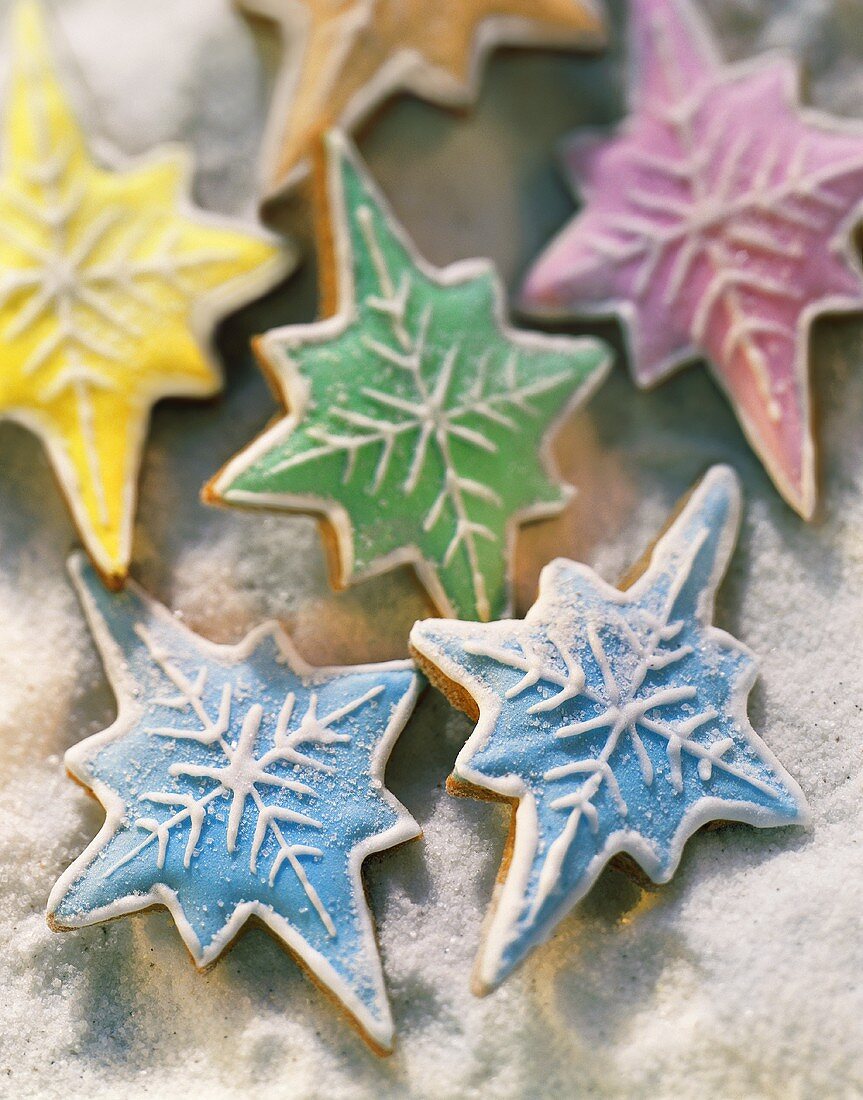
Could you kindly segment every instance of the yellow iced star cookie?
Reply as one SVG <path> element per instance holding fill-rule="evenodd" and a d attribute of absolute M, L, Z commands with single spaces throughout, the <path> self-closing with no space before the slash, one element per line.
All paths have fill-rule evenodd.
<path fill-rule="evenodd" d="M 241 9 L 277 24 L 284 47 L 284 58 L 274 95 L 270 121 L 264 145 L 263 184 L 268 197 L 295 183 L 304 172 L 315 140 L 332 127 L 351 129 L 396 91 L 405 90 L 445 106 L 463 106 L 473 99 L 483 57 L 497 45 L 596 46 L 605 41 L 598 0 L 433 0 L 275 0 L 237 0 Z"/>
<path fill-rule="evenodd" d="M 127 573 L 140 459 L 151 408 L 161 397 L 206 397 L 221 389 L 220 371 L 202 346 L 219 317 L 277 282 L 292 264 L 292 255 L 267 236 L 192 209 L 186 200 L 192 165 L 185 151 L 171 148 L 117 172 L 94 163 L 53 69 L 42 14 L 36 2 L 24 0 L 14 12 L 14 57 L 5 112 L 0 180 L 0 416 L 18 421 L 42 438 L 86 548 L 108 583 L 121 584 Z"/>

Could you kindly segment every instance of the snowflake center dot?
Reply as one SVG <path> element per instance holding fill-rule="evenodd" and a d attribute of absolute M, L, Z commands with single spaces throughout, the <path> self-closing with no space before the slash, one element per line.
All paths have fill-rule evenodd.
<path fill-rule="evenodd" d="M 56 303 L 65 298 L 66 302 L 79 301 L 81 296 L 81 284 L 84 274 L 78 264 L 67 256 L 59 252 L 46 267 L 44 275 L 44 284 L 45 290 Z"/>

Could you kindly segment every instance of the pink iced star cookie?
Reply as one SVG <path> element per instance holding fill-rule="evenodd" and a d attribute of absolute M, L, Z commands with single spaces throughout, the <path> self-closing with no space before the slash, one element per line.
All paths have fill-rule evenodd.
<path fill-rule="evenodd" d="M 816 494 L 808 380 L 809 328 L 818 314 L 863 308 L 863 274 L 852 241 L 852 230 L 863 214 L 863 128 L 799 108 L 796 66 L 778 57 L 724 67 L 700 15 L 687 0 L 630 0 L 631 118 L 616 134 L 580 135 L 565 148 L 565 166 L 579 187 L 586 206 L 530 270 L 523 293 L 524 306 L 533 315 L 559 317 L 616 313 L 626 321 L 632 370 L 639 385 L 652 386 L 693 358 L 705 357 L 732 403 L 746 435 L 785 499 L 805 518 L 813 516 Z"/>

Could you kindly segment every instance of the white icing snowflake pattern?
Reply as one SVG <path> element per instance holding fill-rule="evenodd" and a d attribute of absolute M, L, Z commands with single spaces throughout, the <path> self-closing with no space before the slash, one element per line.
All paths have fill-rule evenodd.
<path fill-rule="evenodd" d="M 589 889 L 607 862 L 619 853 L 628 853 L 656 882 L 670 879 L 687 838 L 709 820 L 738 820 L 759 826 L 799 823 L 807 816 L 801 791 L 753 730 L 746 715 L 746 697 L 756 675 L 753 657 L 741 644 L 712 625 L 713 598 L 734 546 L 739 512 L 739 487 L 731 470 L 712 469 L 655 550 L 646 573 L 625 593 L 612 589 L 586 567 L 562 560 L 545 567 L 539 598 L 524 620 L 478 625 L 437 621 L 416 624 L 411 636 L 412 649 L 428 666 L 475 700 L 480 710 L 477 728 L 456 761 L 453 782 L 518 801 L 514 853 L 477 970 L 482 990 L 497 985 Z"/>
<path fill-rule="evenodd" d="M 0 310 L 11 307 L 12 316 L 0 333 L 7 343 L 25 337 L 50 315 L 54 320 L 53 331 L 47 331 L 20 369 L 28 376 L 60 359 L 63 366 L 45 383 L 40 398 L 49 402 L 71 386 L 84 400 L 87 387 L 116 388 L 111 372 L 125 369 L 129 345 L 145 334 L 135 319 L 135 307 L 157 315 L 185 311 L 198 288 L 183 281 L 185 273 L 208 265 L 230 263 L 236 256 L 224 249 L 191 249 L 181 246 L 179 227 L 167 223 L 153 242 L 154 213 L 131 220 L 127 206 L 93 203 L 82 183 L 76 145 L 53 139 L 43 64 L 37 57 L 23 60 L 31 116 L 32 158 L 17 166 L 23 186 L 7 185 L 3 195 L 18 213 L 18 223 L 5 222 L 0 229 L 0 239 L 23 255 L 25 261 L 0 273 Z M 154 282 L 173 293 L 173 304 L 151 290 Z"/>
<path fill-rule="evenodd" d="M 734 406 L 745 433 L 784 496 L 805 518 L 812 518 L 816 492 L 808 378 L 809 329 L 817 315 L 863 308 L 863 271 L 852 235 L 863 213 L 863 128 L 799 107 L 798 75 L 790 62 L 774 58 L 724 67 L 697 5 L 685 0 L 639 0 L 630 13 L 631 113 L 627 122 L 612 135 L 578 133 L 565 151 L 566 163 L 585 205 L 533 266 L 524 285 L 524 304 L 530 312 L 555 316 L 619 315 L 625 321 L 633 373 L 641 385 L 651 386 L 690 361 L 704 356 Z"/>
<path fill-rule="evenodd" d="M 426 263 L 408 240 L 347 142 L 333 133 L 326 140 L 337 259 L 337 299 L 325 321 L 273 330 L 263 337 L 259 348 L 284 392 L 288 415 L 232 461 L 213 481 L 207 496 L 230 503 L 316 511 L 325 515 L 335 533 L 338 555 L 332 571 L 339 586 L 402 563 L 412 562 L 442 613 L 489 620 L 505 612 L 509 599 L 509 556 L 515 524 L 561 511 L 569 492 L 555 472 L 549 443 L 555 425 L 589 395 L 607 373 L 608 351 L 597 341 L 519 332 L 506 325 L 502 290 L 492 267 L 486 261 L 467 261 L 439 270 Z M 519 469 L 519 477 L 509 476 L 509 463 Z"/>
<path fill-rule="evenodd" d="M 570 377 L 568 371 L 520 385 L 517 378 L 518 355 L 510 353 L 503 369 L 504 389 L 488 392 L 490 351 L 476 363 L 476 380 L 462 399 L 449 406 L 451 384 L 459 353 L 458 344 L 430 350 L 425 346 L 434 311 L 431 303 L 424 309 L 417 331 L 411 335 L 405 321 L 414 285 L 408 272 L 396 289 L 376 237 L 370 207 L 361 207 L 357 212 L 380 283 L 380 295 L 365 299 L 365 307 L 385 315 L 392 327 L 395 348 L 367 336 L 363 341 L 367 349 L 409 377 L 417 394 L 413 400 L 364 386 L 362 396 L 385 411 L 376 416 L 350 409 L 334 408 L 331 413 L 345 424 L 352 434 L 336 434 L 324 428 L 311 428 L 307 435 L 321 444 L 321 448 L 294 455 L 273 467 L 275 473 L 336 453 L 345 455 L 344 483 L 351 481 L 358 453 L 365 447 L 381 447 L 371 491 L 377 495 L 388 475 L 396 439 L 410 432 L 418 435 L 403 486 L 404 494 L 412 494 L 425 472 L 430 444 L 434 444 L 444 471 L 442 488 L 421 524 L 426 533 L 438 525 L 448 506 L 456 516 L 455 531 L 444 552 L 443 563 L 447 567 L 462 544 L 466 547 L 480 616 L 489 617 L 490 607 L 476 543 L 477 538 L 498 542 L 498 533 L 471 518 L 470 498 L 477 499 L 501 509 L 503 500 L 491 486 L 461 473 L 451 445 L 456 438 L 470 447 L 493 455 L 499 452 L 498 444 L 481 431 L 462 422 L 473 417 L 517 433 L 520 424 L 513 414 L 532 417 L 538 414 L 529 401 L 564 385 Z M 396 420 L 386 418 L 394 413 L 401 416 Z"/>
<path fill-rule="evenodd" d="M 263 922 L 344 1005 L 381 1049 L 392 1044 L 392 1023 L 362 879 L 364 858 L 418 836 L 418 826 L 384 786 L 384 769 L 393 745 L 414 707 L 421 681 L 411 661 L 324 669 L 307 666 L 275 623 L 260 625 L 236 646 L 219 646 L 200 638 L 130 581 L 121 593 L 110 593 L 78 556 L 70 568 L 118 699 L 118 718 L 110 728 L 78 743 L 66 754 L 66 769 L 98 798 L 107 812 L 103 829 L 56 883 L 48 902 L 48 921 L 56 931 L 68 931 L 158 905 L 168 908 L 197 966 L 206 968 L 220 956 L 250 917 Z"/>
<path fill-rule="evenodd" d="M 564 861 L 582 822 L 596 835 L 601 823 L 595 800 L 605 785 L 623 819 L 630 814 L 611 762 L 626 737 L 634 750 L 645 787 L 650 788 L 656 780 L 656 768 L 643 740 L 648 734 L 664 742 L 668 768 L 661 777 L 679 794 L 684 790 L 682 754 L 695 758 L 699 779 L 709 784 L 715 767 L 770 797 L 775 789 L 751 773 L 722 760 L 735 744 L 733 737 L 723 735 L 707 741 L 697 739 L 696 732 L 722 718 L 714 706 L 699 703 L 699 683 L 683 673 L 677 682 L 674 669 L 694 653 L 692 644 L 675 644 L 685 626 L 683 620 L 669 621 L 682 590 L 690 578 L 693 565 L 707 538 L 706 530 L 687 548 L 659 615 L 642 608 L 635 615 L 611 614 L 605 621 L 588 617 L 585 628 L 592 663 L 600 674 L 589 682 L 577 650 L 550 631 L 542 646 L 529 636 L 519 641 L 521 652 L 467 641 L 464 652 L 491 659 L 523 673 L 523 678 L 506 692 L 506 699 L 515 699 L 539 684 L 554 684 L 560 691 L 527 707 L 527 714 L 551 715 L 572 700 L 598 712 L 590 718 L 569 722 L 565 713 L 555 725 L 554 737 L 563 742 L 600 731 L 608 731 L 599 752 L 543 771 L 543 782 L 568 786 L 572 780 L 587 777 L 573 789 L 551 797 L 549 809 L 565 814 L 565 826 L 549 847 L 532 908 L 538 910 L 558 883 Z M 688 715 L 666 721 L 660 712 L 672 708 L 679 713 L 684 705 Z M 550 652 L 550 660 L 543 655 L 543 647 Z"/>
<path fill-rule="evenodd" d="M 300 748 L 350 742 L 350 736 L 335 729 L 339 721 L 383 693 L 384 686 L 378 686 L 324 716 L 317 715 L 318 697 L 313 691 L 306 711 L 295 731 L 289 732 L 296 701 L 294 692 L 287 693 L 276 724 L 273 748 L 256 757 L 256 747 L 264 708 L 257 702 L 247 708 L 236 745 L 227 740 L 232 725 L 233 687 L 225 683 L 217 716 L 208 715 L 203 698 L 208 673 L 204 665 L 193 683 L 157 644 L 143 624 L 135 629 L 154 661 L 181 693 L 174 698 L 156 698 L 153 705 L 193 712 L 202 724 L 199 731 L 175 727 L 151 728 L 150 734 L 179 741 L 191 741 L 219 749 L 222 760 L 217 766 L 176 762 L 168 768 L 170 776 L 212 780 L 217 786 L 199 798 L 176 791 L 146 791 L 139 796 L 141 801 L 179 809 L 165 821 L 147 817 L 136 818 L 135 824 L 149 835 L 104 872 L 106 878 L 134 859 L 153 842 L 157 843 L 157 866 L 163 869 L 173 829 L 188 824 L 189 832 L 184 854 L 184 865 L 188 868 L 201 837 L 207 807 L 219 797 L 231 799 L 224 844 L 228 853 L 235 852 L 239 828 L 249 799 L 254 805 L 258 819 L 249 855 L 249 873 L 256 874 L 259 853 L 270 830 L 279 847 L 269 872 L 268 883 L 272 887 L 284 862 L 289 864 L 330 935 L 336 935 L 335 925 L 300 862 L 302 856 L 320 857 L 324 853 L 316 846 L 288 843 L 278 822 L 294 823 L 320 830 L 323 822 L 306 812 L 268 803 L 259 787 L 274 787 L 312 798 L 316 791 L 306 783 L 267 771 L 273 764 L 286 763 L 332 774 L 333 766 L 302 752 Z"/>

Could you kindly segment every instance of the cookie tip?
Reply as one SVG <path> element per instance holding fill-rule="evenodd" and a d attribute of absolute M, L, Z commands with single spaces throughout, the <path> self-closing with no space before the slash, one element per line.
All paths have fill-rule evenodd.
<path fill-rule="evenodd" d="M 220 475 L 216 475 L 204 483 L 200 490 L 199 497 L 202 503 L 211 506 L 216 506 L 223 503 L 223 496 L 219 486 Z"/>

